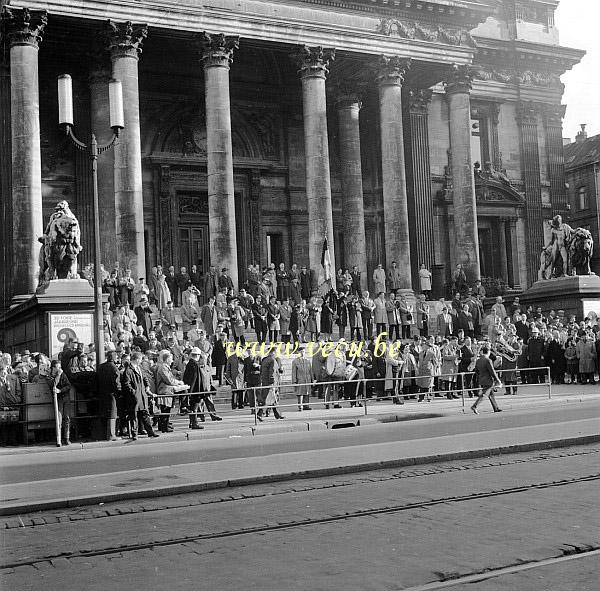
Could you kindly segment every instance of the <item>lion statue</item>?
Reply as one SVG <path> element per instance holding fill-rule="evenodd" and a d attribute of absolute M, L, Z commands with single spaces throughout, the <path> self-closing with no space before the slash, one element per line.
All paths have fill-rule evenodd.
<path fill-rule="evenodd" d="M 552 248 L 553 247 L 549 246 L 542 249 L 540 256 L 540 267 L 538 273 L 538 280 L 547 280 L 552 278 L 553 268 L 553 259 Z"/>
<path fill-rule="evenodd" d="M 71 211 L 68 202 L 63 200 L 58 203 L 48 223 L 43 237 L 39 238 L 41 245 L 39 260 L 40 268 L 39 281 L 40 285 L 44 284 L 53 279 L 79 278 L 77 271 L 77 257 L 82 250 L 80 229 L 79 222 Z"/>
<path fill-rule="evenodd" d="M 593 253 L 593 238 L 591 234 L 587 229 L 581 228 L 577 228 L 573 234 L 569 244 L 569 266 L 571 275 L 588 275 L 592 274 L 590 264 Z"/>

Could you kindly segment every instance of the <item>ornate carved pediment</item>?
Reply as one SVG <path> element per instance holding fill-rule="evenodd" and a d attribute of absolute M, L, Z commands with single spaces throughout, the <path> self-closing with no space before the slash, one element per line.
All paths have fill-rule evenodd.
<path fill-rule="evenodd" d="M 465 46 L 473 48 L 477 46 L 475 41 L 467 29 L 458 27 L 454 27 L 450 25 L 439 25 L 424 23 L 417 21 L 395 18 L 381 18 L 376 30 L 379 33 L 389 36 L 395 36 L 406 39 L 414 39 L 424 41 L 433 42 L 457 46 Z"/>
<path fill-rule="evenodd" d="M 523 197 L 512 185 L 505 172 L 496 172 L 491 165 L 487 162 L 484 170 L 480 170 L 479 163 L 476 163 L 474 171 L 475 179 L 475 189 L 477 202 L 489 204 L 494 203 L 517 206 L 525 206 L 525 201 Z"/>

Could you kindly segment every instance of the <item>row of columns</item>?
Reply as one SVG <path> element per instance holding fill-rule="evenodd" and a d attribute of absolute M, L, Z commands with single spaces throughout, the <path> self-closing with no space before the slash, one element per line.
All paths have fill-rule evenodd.
<path fill-rule="evenodd" d="M 42 216 L 37 53 L 47 18 L 44 12 L 4 9 L 10 47 L 13 172 L 13 203 L 15 222 L 15 293 L 33 293 L 37 286 L 39 244 L 36 239 L 42 234 Z M 141 147 L 138 78 L 138 62 L 147 27 L 108 22 L 107 36 L 114 77 L 122 81 L 125 127 L 115 148 L 113 186 L 103 186 L 101 228 L 111 237 L 110 226 L 115 223 L 117 260 L 135 276 L 145 271 Z M 237 255 L 229 76 L 234 51 L 239 45 L 239 37 L 202 33 L 198 38 L 205 82 L 210 259 L 227 268 L 237 286 Z M 328 240 L 331 261 L 335 261 L 327 124 L 326 80 L 329 66 L 336 53 L 331 49 L 304 47 L 295 57 L 302 83 L 308 219 L 309 265 L 319 270 L 324 238 Z M 381 56 L 377 70 L 381 140 L 385 246 L 387 262 L 396 261 L 401 272 L 401 289 L 411 290 L 411 261 L 402 104 L 402 83 L 411 60 Z M 470 77 L 466 67 L 455 67 L 446 86 L 449 107 L 456 236 L 455 252 L 470 280 L 480 277 L 474 183 L 470 151 Z M 355 94 L 347 93 L 337 98 L 344 216 L 344 245 L 348 266 L 367 267 L 359 127 L 360 100 Z M 108 126 L 105 78 L 102 72 L 89 81 L 99 87 L 92 94 L 92 131 L 98 133 Z M 413 211 L 425 212 L 428 233 L 433 230 L 429 191 L 417 190 Z M 430 184 L 421 165 L 416 166 L 420 184 Z M 417 241 L 419 255 L 432 247 L 421 237 Z"/>

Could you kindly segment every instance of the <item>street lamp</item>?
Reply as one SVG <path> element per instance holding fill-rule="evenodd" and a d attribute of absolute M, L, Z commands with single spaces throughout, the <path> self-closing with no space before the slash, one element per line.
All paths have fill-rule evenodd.
<path fill-rule="evenodd" d="M 119 135 L 120 130 L 124 128 L 123 102 L 121 81 L 113 79 L 109 81 L 110 126 L 113 132 L 113 138 L 105 145 L 99 146 L 93 132 L 89 144 L 83 143 L 74 135 L 72 89 L 72 80 L 70 75 L 63 73 L 58 79 L 59 124 L 76 148 L 87 153 L 90 158 L 92 169 L 93 203 L 94 235 L 94 292 L 95 320 L 94 341 L 96 353 L 97 367 L 105 361 L 104 352 L 102 295 L 102 279 L 100 269 L 101 264 L 98 193 L 97 161 L 99 155 L 113 147 Z"/>

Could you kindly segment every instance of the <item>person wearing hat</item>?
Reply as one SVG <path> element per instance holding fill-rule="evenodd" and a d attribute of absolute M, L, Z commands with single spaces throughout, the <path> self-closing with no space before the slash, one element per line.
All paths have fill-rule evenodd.
<path fill-rule="evenodd" d="M 218 322 L 218 313 L 215 302 L 215 296 L 210 296 L 206 304 L 201 308 L 200 315 L 206 333 L 209 337 L 215 334 Z"/>
<path fill-rule="evenodd" d="M 144 295 L 140 299 L 140 305 L 134 309 L 137 321 L 136 323 L 143 328 L 143 332 L 146 337 L 148 337 L 149 333 L 152 329 L 153 324 L 152 319 L 152 311 L 149 304 L 148 297 Z"/>
<path fill-rule="evenodd" d="M 236 350 L 234 353 L 227 358 L 225 370 L 225 380 L 230 385 L 232 390 L 231 401 L 232 410 L 239 409 L 243 409 L 244 405 L 243 401 L 244 397 L 245 377 L 245 368 L 243 359 Z"/>
<path fill-rule="evenodd" d="M 544 367 L 545 363 L 544 357 L 545 347 L 545 341 L 540 335 L 538 327 L 534 325 L 531 329 L 531 335 L 528 341 L 528 368 L 537 368 Z M 528 383 L 536 384 L 543 383 L 545 379 L 545 373 L 544 369 L 531 369 L 526 372 L 528 376 Z"/>
<path fill-rule="evenodd" d="M 166 307 L 161 310 L 160 317 L 162 324 L 167 327 L 175 326 L 177 329 L 177 324 L 173 302 L 169 299 L 166 304 Z"/>
<path fill-rule="evenodd" d="M 200 316 L 200 309 L 198 299 L 199 291 L 193 284 L 189 283 L 182 294 L 182 301 L 181 312 L 182 322 L 183 338 L 186 339 L 188 333 L 197 320 Z"/>
<path fill-rule="evenodd" d="M 502 412 L 498 406 L 494 396 L 494 386 L 501 386 L 501 382 L 490 358 L 490 347 L 486 344 L 480 349 L 480 356 L 477 361 L 475 367 L 475 372 L 478 377 L 480 389 L 479 394 L 471 409 L 474 414 L 478 414 L 477 407 L 484 397 L 488 396 L 494 412 Z"/>

